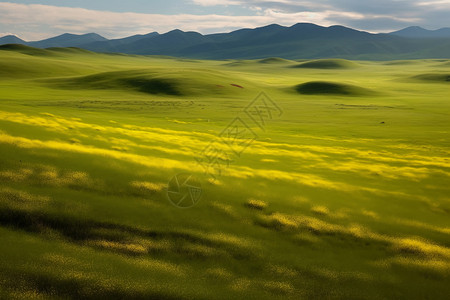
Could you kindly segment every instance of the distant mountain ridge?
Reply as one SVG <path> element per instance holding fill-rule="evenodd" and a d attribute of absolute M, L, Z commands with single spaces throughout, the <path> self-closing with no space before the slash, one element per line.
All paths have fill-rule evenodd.
<path fill-rule="evenodd" d="M 427 30 L 416 26 L 385 34 L 374 34 L 338 25 L 325 27 L 309 23 L 299 23 L 289 27 L 273 24 L 252 29 L 242 29 L 227 33 L 220 33 L 204 35 L 197 32 L 186 32 L 178 29 L 162 34 L 155 32 L 144 35 L 136 35 L 120 39 L 113 39 L 109 40 L 95 33 L 90 33 L 82 35 L 66 34 L 40 41 L 26 42 L 14 36 L 0 37 L 0 44 L 17 43 L 39 48 L 58 47 L 77 47 L 97 52 L 113 52 L 144 55 L 161 55 L 205 59 L 251 59 L 271 57 L 279 57 L 289 59 L 314 58 L 341 58 L 377 60 L 392 59 L 450 58 L 450 28 L 444 28 L 437 30 Z"/>
<path fill-rule="evenodd" d="M 390 34 L 404 37 L 415 38 L 450 38 L 450 28 L 443 28 L 435 30 L 428 30 L 418 26 L 412 26 L 401 30 L 392 32 Z"/>
<path fill-rule="evenodd" d="M 0 40 L 0 45 L 5 44 L 25 44 L 27 43 L 23 40 L 14 35 L 6 35 L 8 36 L 1 37 Z"/>
<path fill-rule="evenodd" d="M 39 41 L 32 42 L 28 42 L 27 45 L 38 48 L 61 47 L 82 47 L 87 44 L 100 41 L 108 41 L 107 39 L 95 33 L 91 33 L 80 35 L 66 33 L 61 35 L 51 38 Z"/>

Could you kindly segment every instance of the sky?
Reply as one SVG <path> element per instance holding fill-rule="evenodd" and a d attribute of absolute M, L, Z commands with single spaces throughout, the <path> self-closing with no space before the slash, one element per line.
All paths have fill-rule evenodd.
<path fill-rule="evenodd" d="M 119 38 L 137 34 L 143 34 L 156 31 L 162 33 L 175 29 L 187 31 L 196 31 L 204 34 L 230 31 L 242 28 L 252 28 L 276 23 L 285 26 L 289 26 L 302 22 L 309 22 L 324 26 L 341 25 L 371 32 L 388 32 L 416 25 L 429 29 L 436 29 L 450 26 L 450 0 L 299 0 L 281 0 L 277 1 L 267 0 L 95 0 L 51 0 L 47 1 L 37 0 L 23 0 L 19 1 L 0 1 L 0 37 L 11 33 L 29 41 L 42 39 L 68 32 L 76 34 L 95 32 L 107 38 Z"/>

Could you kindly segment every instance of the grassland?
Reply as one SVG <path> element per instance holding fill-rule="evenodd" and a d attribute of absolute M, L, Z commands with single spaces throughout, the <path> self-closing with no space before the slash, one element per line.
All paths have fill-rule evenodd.
<path fill-rule="evenodd" d="M 429 60 L 379 62 L 334 60 L 316 61 L 291 61 L 282 59 L 210 61 L 90 53 L 79 49 L 55 49 L 41 50 L 20 46 L 2 46 L 0 53 L 0 297 L 5 298 L 40 298 L 216 299 L 445 299 L 450 293 L 450 97 L 449 90 L 450 60 Z M 259 137 L 214 178 L 205 173 L 195 159 L 238 116 L 245 120 L 244 109 L 263 90 L 283 111 L 283 115 L 267 123 L 263 130 L 255 125 L 251 128 Z M 177 173 L 192 173 L 202 180 L 203 197 L 193 209 L 178 209 L 166 197 L 167 182 Z M 227 151 L 227 145 L 218 143 L 222 150 Z"/>

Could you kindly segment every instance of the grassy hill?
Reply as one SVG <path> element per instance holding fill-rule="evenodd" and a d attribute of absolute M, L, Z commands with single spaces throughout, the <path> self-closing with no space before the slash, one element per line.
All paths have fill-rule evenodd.
<path fill-rule="evenodd" d="M 382 62 L 332 60 L 328 61 L 249 60 L 207 61 L 159 57 L 92 53 L 75 49 L 40 50 L 24 47 L 0 47 L 0 294 L 2 298 L 60 299 L 64 298 L 197 299 L 445 299 L 450 291 L 450 197 L 449 84 L 450 62 L 445 60 Z M 169 181 L 177 174 L 190 173 L 201 183 L 202 197 L 196 206 L 185 210 L 172 205 L 168 197 Z M 243 112 L 262 91 L 274 102 L 267 100 L 251 117 Z M 198 159 L 219 162 L 207 174 Z M 238 139 L 219 137 L 223 132 L 240 132 Z M 238 156 L 228 145 L 246 147 Z M 248 127 L 236 126 L 241 119 Z"/>

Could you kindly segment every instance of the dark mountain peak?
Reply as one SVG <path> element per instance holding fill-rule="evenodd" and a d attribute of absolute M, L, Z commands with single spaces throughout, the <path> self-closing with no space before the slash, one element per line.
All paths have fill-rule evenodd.
<path fill-rule="evenodd" d="M 424 27 L 418 26 L 410 26 L 402 30 L 422 30 L 427 31 L 427 29 L 422 28 Z"/>
<path fill-rule="evenodd" d="M 14 35 L 6 35 L 8 36 L 1 37 L 0 40 L 0 45 L 9 44 L 25 44 L 26 42 L 18 37 Z"/>
<path fill-rule="evenodd" d="M 74 34 L 68 33 L 65 33 L 58 35 L 52 38 L 64 37 L 68 37 L 77 36 Z"/>
<path fill-rule="evenodd" d="M 134 41 L 140 39 L 152 37 L 158 36 L 161 35 L 157 32 L 149 32 L 151 33 L 143 34 L 138 34 L 122 38 L 119 38 L 108 40 L 108 42 L 119 42 L 130 41 Z"/>
<path fill-rule="evenodd" d="M 261 29 L 278 29 L 287 28 L 284 26 L 282 26 L 278 24 L 271 24 L 264 26 L 258 28 Z"/>
<path fill-rule="evenodd" d="M 56 37 L 65 38 L 89 38 L 97 40 L 107 40 L 107 39 L 100 35 L 96 33 L 77 34 L 75 34 L 69 33 L 65 33 Z"/>
<path fill-rule="evenodd" d="M 331 33 L 342 37 L 344 36 L 359 35 L 372 35 L 372 34 L 365 31 L 362 31 L 351 28 L 345 26 L 339 25 L 334 25 L 327 28 Z"/>
<path fill-rule="evenodd" d="M 166 33 L 139 39 L 121 46 L 117 48 L 119 52 L 122 52 L 136 54 L 154 54 L 167 53 L 186 47 L 207 42 L 208 38 L 197 32 L 189 31 L 186 32 L 179 29 L 175 29 Z"/>
<path fill-rule="evenodd" d="M 154 39 L 155 38 L 160 40 L 166 38 L 172 40 L 184 40 L 188 42 L 189 42 L 204 38 L 205 37 L 201 34 L 197 32 L 191 31 L 184 31 L 177 29 L 175 29 L 164 34 L 153 37 L 150 37 L 150 39 Z"/>
<path fill-rule="evenodd" d="M 20 38 L 15 35 L 11 34 L 9 35 L 7 35 L 0 38 Z"/>
<path fill-rule="evenodd" d="M 354 29 L 339 25 L 335 25 L 328 27 L 321 26 L 311 23 L 298 23 L 288 28 L 288 29 L 283 32 L 283 36 L 287 39 L 295 40 L 304 39 L 310 39 L 327 38 L 325 39 L 357 38 L 364 35 L 369 35 L 368 33 L 359 31 Z"/>
<path fill-rule="evenodd" d="M 17 36 L 12 34 L 8 35 L 5 36 L 1 37 L 0 38 L 0 39 L 4 39 L 19 40 L 23 40 L 21 39 Z"/>
<path fill-rule="evenodd" d="M 168 36 L 172 36 L 171 35 L 175 36 L 188 35 L 196 35 L 201 36 L 203 35 L 199 33 L 194 31 L 183 31 L 179 29 L 175 29 L 173 30 L 168 32 L 162 35 Z"/>
<path fill-rule="evenodd" d="M 185 33 L 185 32 L 179 29 L 176 29 L 172 30 L 164 34 L 172 34 Z"/>
<path fill-rule="evenodd" d="M 157 32 L 151 32 L 146 34 L 138 34 L 122 38 L 107 40 L 98 40 L 82 45 L 81 44 L 82 48 L 93 51 L 102 52 L 119 52 L 122 50 L 121 47 L 139 41 L 148 40 L 161 35 Z"/>
<path fill-rule="evenodd" d="M 250 33 L 253 32 L 264 32 L 275 31 L 287 28 L 278 24 L 270 24 L 265 26 L 253 28 L 244 28 L 232 31 L 233 32 L 227 33 L 222 33 L 212 34 L 209 36 L 216 36 L 232 34 Z"/>
<path fill-rule="evenodd" d="M 63 33 L 63 34 L 53 37 L 43 40 L 37 42 L 47 41 L 60 40 L 68 40 L 82 38 L 89 38 L 97 40 L 107 40 L 107 39 L 100 35 L 95 33 L 77 34 L 69 33 Z"/>
<path fill-rule="evenodd" d="M 291 26 L 290 28 L 302 28 L 306 29 L 311 28 L 323 28 L 325 27 L 316 24 L 310 23 L 300 22 L 302 23 L 297 23 Z"/>
<path fill-rule="evenodd" d="M 352 28 L 351 28 L 341 25 L 333 25 L 326 28 L 331 29 L 344 30 L 351 31 L 360 31 Z"/>
<path fill-rule="evenodd" d="M 400 30 L 389 33 L 390 35 L 394 35 L 411 38 L 450 38 L 450 28 L 443 28 L 436 30 L 430 30 L 423 28 L 419 26 L 411 26 Z"/>
<path fill-rule="evenodd" d="M 156 36 L 160 35 L 159 33 L 155 31 L 156 32 L 152 32 L 145 34 L 139 36 L 141 36 L 145 37 Z"/>
<path fill-rule="evenodd" d="M 395 32 L 396 33 L 416 32 L 428 32 L 431 30 L 428 30 L 419 26 L 411 26 L 406 28 L 405 28 Z"/>
<path fill-rule="evenodd" d="M 86 33 L 88 34 L 79 35 L 81 36 L 95 38 L 101 40 L 107 40 L 107 39 L 100 35 L 96 33 Z"/>
<path fill-rule="evenodd" d="M 86 44 L 98 41 L 106 41 L 107 39 L 95 33 L 79 34 L 65 33 L 58 36 L 43 40 L 29 43 L 31 46 L 40 48 L 59 47 L 80 47 Z"/>

